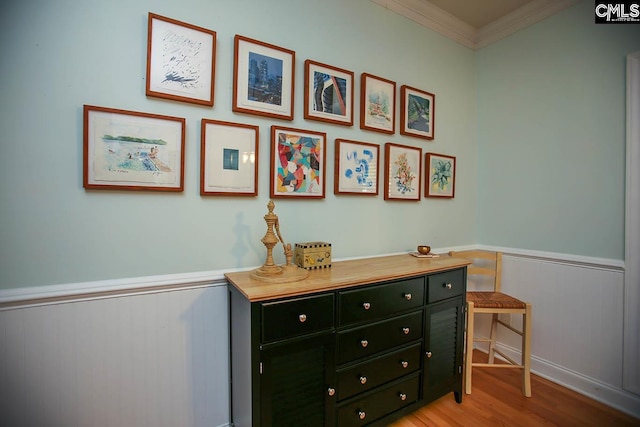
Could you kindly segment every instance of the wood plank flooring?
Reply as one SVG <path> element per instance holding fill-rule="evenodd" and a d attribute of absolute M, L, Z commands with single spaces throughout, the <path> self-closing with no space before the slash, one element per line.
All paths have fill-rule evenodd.
<path fill-rule="evenodd" d="M 389 427 L 430 427 L 451 426 L 480 427 L 511 426 L 536 427 L 540 426 L 579 427 L 601 426 L 630 427 L 640 427 L 640 420 L 537 376 L 532 374 L 532 397 L 526 399 L 521 392 L 521 379 L 519 370 L 505 369 L 484 369 L 480 368 L 473 371 L 473 390 L 471 395 L 463 394 L 462 404 L 457 404 L 451 393 L 393 423 Z M 474 351 L 474 360 L 486 360 L 486 353 Z"/>

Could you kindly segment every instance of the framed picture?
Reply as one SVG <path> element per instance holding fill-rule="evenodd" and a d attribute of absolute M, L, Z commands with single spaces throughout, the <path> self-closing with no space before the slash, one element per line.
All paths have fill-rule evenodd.
<path fill-rule="evenodd" d="M 235 54 L 234 59 L 233 102 L 232 111 L 288 120 L 293 120 L 293 115 L 295 63 L 295 52 L 293 51 L 259 41 L 236 35 L 234 39 Z"/>
<path fill-rule="evenodd" d="M 201 195 L 250 196 L 258 196 L 257 187 L 259 143 L 259 126 L 204 119 L 201 120 Z"/>
<path fill-rule="evenodd" d="M 111 189 L 134 190 L 183 191 L 185 132 L 185 119 L 167 116 L 85 105 L 83 115 L 84 126 L 83 143 L 83 186 L 87 189 Z"/>
<path fill-rule="evenodd" d="M 334 67 L 309 60 L 305 60 L 304 118 L 348 126 L 353 126 L 353 96 L 354 90 L 353 86 L 354 76 L 353 72 Z"/>
<path fill-rule="evenodd" d="M 149 12 L 148 21 L 147 70 L 146 79 L 146 95 L 180 101 L 210 106 L 214 106 L 214 92 L 216 45 L 216 32 L 155 14 Z"/>
<path fill-rule="evenodd" d="M 378 196 L 379 149 L 378 145 L 369 143 L 340 139 L 336 139 L 335 152 L 334 194 L 346 194 Z"/>
<path fill-rule="evenodd" d="M 361 100 L 360 123 L 360 128 L 390 134 L 395 134 L 395 120 L 396 86 L 395 82 L 362 72 L 361 79 Z"/>
<path fill-rule="evenodd" d="M 401 114 L 400 133 L 403 135 L 412 136 L 429 140 L 434 140 L 435 112 L 435 95 L 430 93 L 404 85 L 401 88 Z"/>
<path fill-rule="evenodd" d="M 455 194 L 456 157 L 432 153 L 426 153 L 425 158 L 425 167 L 428 171 L 425 175 L 425 197 L 453 198 Z"/>
<path fill-rule="evenodd" d="M 316 132 L 297 129 L 280 127 L 273 125 L 271 129 L 271 197 L 325 198 L 326 142 L 326 133 Z"/>
<path fill-rule="evenodd" d="M 421 182 L 421 169 L 422 151 L 420 148 L 390 143 L 385 143 L 385 189 L 384 200 L 398 200 L 419 201 L 421 197 L 420 180 Z"/>

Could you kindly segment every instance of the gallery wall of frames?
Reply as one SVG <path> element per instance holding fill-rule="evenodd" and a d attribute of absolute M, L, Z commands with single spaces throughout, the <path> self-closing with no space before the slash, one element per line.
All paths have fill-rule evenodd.
<path fill-rule="evenodd" d="M 200 195 L 205 196 L 258 196 L 258 179 L 265 179 L 267 169 L 271 198 L 325 199 L 328 178 L 333 177 L 333 190 L 336 195 L 377 197 L 381 187 L 384 200 L 419 201 L 423 197 L 448 199 L 455 196 L 456 157 L 417 147 L 387 142 L 382 146 L 366 140 L 366 132 L 414 137 L 433 145 L 435 138 L 435 93 L 401 84 L 397 103 L 398 84 L 392 80 L 365 72 L 360 73 L 358 83 L 354 71 L 308 59 L 304 61 L 303 89 L 305 129 L 285 126 L 294 119 L 295 84 L 296 51 L 260 40 L 234 35 L 232 112 L 246 116 L 239 122 L 202 118 L 200 141 Z M 182 192 L 184 188 L 186 118 L 101 106 L 85 105 L 83 111 L 83 185 L 86 190 L 105 189 Z M 216 53 L 217 32 L 149 12 L 147 35 L 146 96 L 210 107 L 215 105 Z M 358 122 L 363 135 L 362 140 L 336 138 L 334 146 L 334 172 L 327 172 L 328 141 L 325 126 L 353 127 Z M 270 128 L 270 163 L 266 169 L 258 162 L 260 126 L 243 121 L 252 115 L 275 119 Z M 360 99 L 354 100 L 354 86 L 359 83 Z M 384 149 L 384 166 L 380 174 L 380 157 Z"/>

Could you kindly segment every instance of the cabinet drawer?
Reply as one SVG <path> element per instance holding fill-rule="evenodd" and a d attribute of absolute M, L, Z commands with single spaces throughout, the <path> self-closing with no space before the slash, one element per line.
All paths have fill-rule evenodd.
<path fill-rule="evenodd" d="M 344 363 L 377 353 L 398 346 L 409 343 L 422 337 L 423 326 L 422 317 L 423 312 L 422 310 L 401 316 L 360 327 L 342 331 L 337 334 L 338 350 L 338 364 Z"/>
<path fill-rule="evenodd" d="M 428 283 L 428 303 L 431 303 L 460 295 L 463 293 L 465 287 L 464 278 L 464 270 L 460 269 L 431 275 L 427 277 Z"/>
<path fill-rule="evenodd" d="M 404 381 L 385 387 L 380 390 L 362 398 L 349 403 L 339 408 L 337 414 L 338 426 L 346 427 L 367 425 L 384 416 L 396 411 L 417 401 L 419 393 L 419 375 L 416 375 Z"/>
<path fill-rule="evenodd" d="M 338 400 L 342 400 L 384 384 L 420 369 L 421 353 L 421 343 L 417 343 L 409 347 L 381 356 L 369 361 L 342 370 L 338 370 Z"/>
<path fill-rule="evenodd" d="M 391 314 L 422 306 L 424 302 L 424 277 L 410 279 L 359 289 L 342 291 L 338 293 L 339 319 L 337 323 L 341 326 L 381 318 Z"/>
<path fill-rule="evenodd" d="M 265 303 L 261 304 L 262 314 L 262 342 L 267 342 L 329 329 L 334 326 L 334 294 L 325 294 L 316 296 L 290 300 Z"/>

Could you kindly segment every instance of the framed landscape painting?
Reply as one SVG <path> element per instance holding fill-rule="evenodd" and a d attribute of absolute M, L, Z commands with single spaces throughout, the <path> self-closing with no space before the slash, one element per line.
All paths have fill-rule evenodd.
<path fill-rule="evenodd" d="M 422 198 L 420 193 L 422 151 L 420 148 L 390 143 L 385 143 L 385 189 L 384 200 L 393 200 L 418 201 Z"/>
<path fill-rule="evenodd" d="M 429 140 L 434 140 L 435 114 L 435 95 L 409 86 L 403 85 L 401 88 L 401 108 L 400 133 L 403 135 L 412 136 Z"/>
<path fill-rule="evenodd" d="M 428 171 L 425 175 L 425 197 L 450 198 L 454 198 L 455 193 L 456 157 L 432 153 L 426 153 L 425 158 L 425 167 Z"/>
<path fill-rule="evenodd" d="M 236 112 L 245 113 L 287 120 L 293 120 L 295 61 L 295 52 L 291 50 L 241 36 L 237 34 L 234 39 L 235 52 L 234 59 L 233 104 L 232 110 Z"/>
<path fill-rule="evenodd" d="M 362 73 L 361 78 L 361 95 L 360 128 L 364 129 L 389 134 L 395 133 L 396 83 L 392 81 L 366 73 Z"/>
<path fill-rule="evenodd" d="M 273 125 L 271 129 L 271 188 L 270 195 L 274 198 L 297 198 L 304 199 L 325 197 L 326 145 L 326 133 L 297 129 L 281 127 Z"/>
<path fill-rule="evenodd" d="M 334 194 L 368 195 L 373 196 L 378 196 L 378 191 L 379 152 L 380 148 L 378 145 L 369 143 L 340 139 L 336 139 L 335 144 Z"/>
<path fill-rule="evenodd" d="M 174 117 L 101 107 L 85 105 L 83 113 L 84 124 L 83 141 L 83 187 L 89 189 L 151 190 L 160 191 L 183 191 L 184 165 L 185 119 Z"/>
<path fill-rule="evenodd" d="M 353 88 L 354 73 L 350 71 L 312 61 L 306 59 L 305 66 L 304 118 L 348 126 L 353 126 Z"/>

